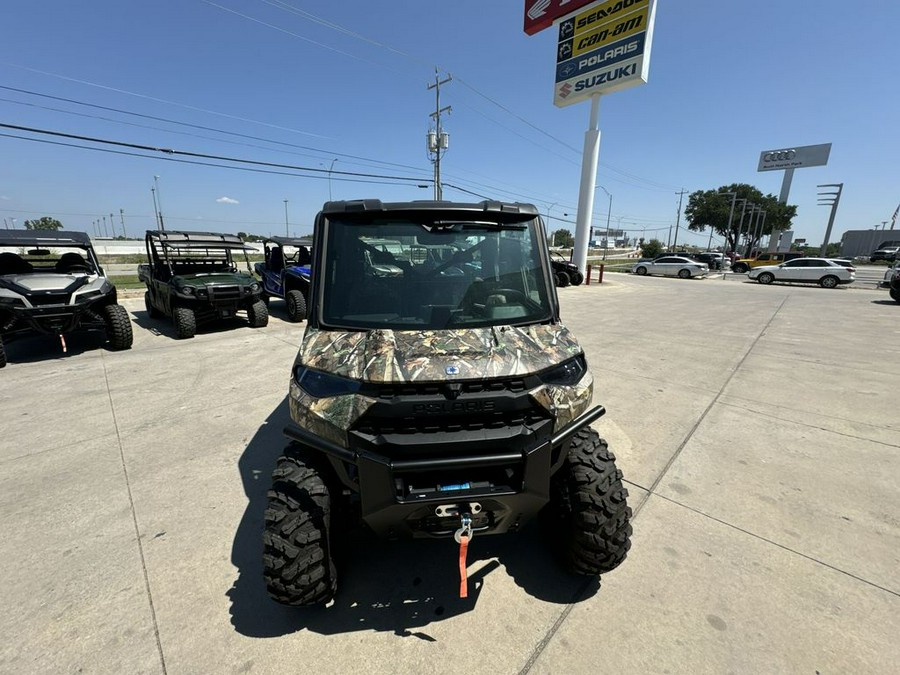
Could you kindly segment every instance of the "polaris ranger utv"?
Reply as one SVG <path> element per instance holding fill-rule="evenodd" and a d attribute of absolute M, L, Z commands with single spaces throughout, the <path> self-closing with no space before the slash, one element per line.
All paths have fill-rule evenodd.
<path fill-rule="evenodd" d="M 124 350 L 132 347 L 133 335 L 128 312 L 118 304 L 115 286 L 107 279 L 86 233 L 48 230 L 0 230 L 0 368 L 8 364 L 4 343 L 34 334 L 58 335 L 64 352 L 66 351 L 65 334 L 80 330 L 93 330 L 105 332 L 111 350 Z"/>
<path fill-rule="evenodd" d="M 361 521 L 381 537 L 453 537 L 460 545 L 461 595 L 466 595 L 465 553 L 472 536 L 518 531 L 544 508 L 548 511 L 571 570 L 596 576 L 620 565 L 630 547 L 631 511 L 614 456 L 590 425 L 606 412 L 593 404 L 593 381 L 581 346 L 561 322 L 544 229 L 537 208 L 528 204 L 425 202 L 393 203 L 369 200 L 326 203 L 316 219 L 309 321 L 288 383 L 291 423 L 284 431 L 292 441 L 276 465 L 265 518 L 264 573 L 269 595 L 288 605 L 326 604 L 336 592 L 337 573 L 332 551 L 354 520 Z M 432 248 L 453 253 L 440 258 L 415 253 Z M 387 240 L 391 247 L 372 245 Z"/>
<path fill-rule="evenodd" d="M 145 239 L 148 262 L 138 266 L 138 278 L 146 283 L 145 304 L 148 314 L 152 317 L 168 316 L 172 318 L 178 339 L 193 338 L 200 323 L 235 317 L 238 311 L 246 311 L 250 327 L 265 327 L 268 322 L 268 311 L 261 297 L 261 286 L 252 275 L 247 250 L 253 250 L 237 236 L 227 234 L 160 230 L 147 232 Z M 247 272 L 239 271 L 233 257 L 234 252 L 243 252 Z"/>

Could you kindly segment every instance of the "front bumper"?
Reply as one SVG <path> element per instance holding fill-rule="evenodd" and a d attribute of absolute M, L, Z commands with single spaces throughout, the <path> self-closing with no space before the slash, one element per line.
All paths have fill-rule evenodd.
<path fill-rule="evenodd" d="M 0 308 L 0 331 L 5 339 L 10 340 L 33 333 L 57 335 L 68 333 L 77 330 L 106 330 L 104 318 L 96 312 L 94 306 L 76 304 L 74 305 L 48 305 L 33 307 L 16 306 L 9 308 Z"/>
<path fill-rule="evenodd" d="M 293 423 L 285 426 L 284 435 L 301 445 L 324 453 L 329 459 L 339 479 L 347 489 L 359 495 L 362 518 L 378 536 L 391 537 L 401 536 L 430 537 L 451 536 L 459 525 L 459 516 L 437 514 L 438 507 L 446 507 L 443 512 L 472 513 L 473 531 L 494 534 L 517 530 L 540 511 L 550 500 L 550 478 L 562 465 L 568 440 L 579 430 L 605 414 L 603 406 L 597 406 L 579 416 L 547 440 L 534 447 L 517 451 L 404 459 L 392 459 L 368 450 L 351 450 L 316 435 Z"/>

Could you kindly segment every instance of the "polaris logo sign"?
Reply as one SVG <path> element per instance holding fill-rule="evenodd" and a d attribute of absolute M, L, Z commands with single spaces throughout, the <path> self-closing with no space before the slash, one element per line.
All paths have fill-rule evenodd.
<path fill-rule="evenodd" d="M 655 14 L 655 0 L 607 0 L 594 3 L 560 21 L 554 96 L 555 105 L 562 107 L 587 99 L 596 94 L 605 94 L 645 83 L 648 77 L 650 50 Z"/>

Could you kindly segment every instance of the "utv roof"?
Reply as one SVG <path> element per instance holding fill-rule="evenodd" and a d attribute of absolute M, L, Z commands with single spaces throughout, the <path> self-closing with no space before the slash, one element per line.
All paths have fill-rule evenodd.
<path fill-rule="evenodd" d="M 364 199 L 360 200 L 326 202 L 321 210 L 325 215 L 332 214 L 368 212 L 437 212 L 477 214 L 518 214 L 532 216 L 540 215 L 538 209 L 532 204 L 515 202 L 515 203 L 487 200 L 479 202 L 459 202 L 424 200 L 420 201 L 398 202 L 383 202 L 377 199 Z"/>
<path fill-rule="evenodd" d="M 304 246 L 308 247 L 312 246 L 313 242 L 311 238 L 300 238 L 288 237 L 272 236 L 264 238 L 264 241 L 268 242 L 270 241 L 278 244 L 282 246 Z"/>
<path fill-rule="evenodd" d="M 245 244 L 241 238 L 235 235 L 218 233 L 160 230 L 147 230 L 147 237 L 157 240 L 163 247 L 173 249 L 204 248 L 223 248 L 241 250 L 256 250 L 252 246 Z"/>
<path fill-rule="evenodd" d="M 40 246 L 67 245 L 90 246 L 92 241 L 87 233 L 70 231 L 62 232 L 54 230 L 0 230 L 0 245 L 25 246 Z"/>

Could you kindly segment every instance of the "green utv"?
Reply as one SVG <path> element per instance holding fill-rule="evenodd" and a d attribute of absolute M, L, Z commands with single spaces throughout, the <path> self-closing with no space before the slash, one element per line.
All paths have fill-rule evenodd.
<path fill-rule="evenodd" d="M 159 230 L 147 231 L 145 239 L 148 262 L 138 266 L 138 278 L 146 284 L 145 307 L 151 318 L 167 316 L 173 319 L 178 339 L 191 338 L 196 334 L 198 325 L 207 322 L 235 317 L 239 311 L 245 311 L 251 327 L 265 327 L 268 322 L 268 312 L 261 296 L 261 286 L 252 275 L 247 250 L 254 250 L 235 235 L 212 233 Z M 242 252 L 248 272 L 239 271 L 233 257 L 236 252 Z"/>
<path fill-rule="evenodd" d="M 290 424 L 284 429 L 291 442 L 276 464 L 265 517 L 263 570 L 269 594 L 282 604 L 303 605 L 327 604 L 337 591 L 337 570 L 332 550 L 360 520 L 378 535 L 447 538 L 459 543 L 461 595 L 466 593 L 465 554 L 473 536 L 517 531 L 543 510 L 570 569 L 591 576 L 612 570 L 624 560 L 630 545 L 631 511 L 614 456 L 590 425 L 606 411 L 593 403 L 593 382 L 582 348 L 561 321 L 543 222 L 536 208 L 529 204 L 425 202 L 391 203 L 369 200 L 326 203 L 315 222 L 308 323 L 289 381 Z"/>

